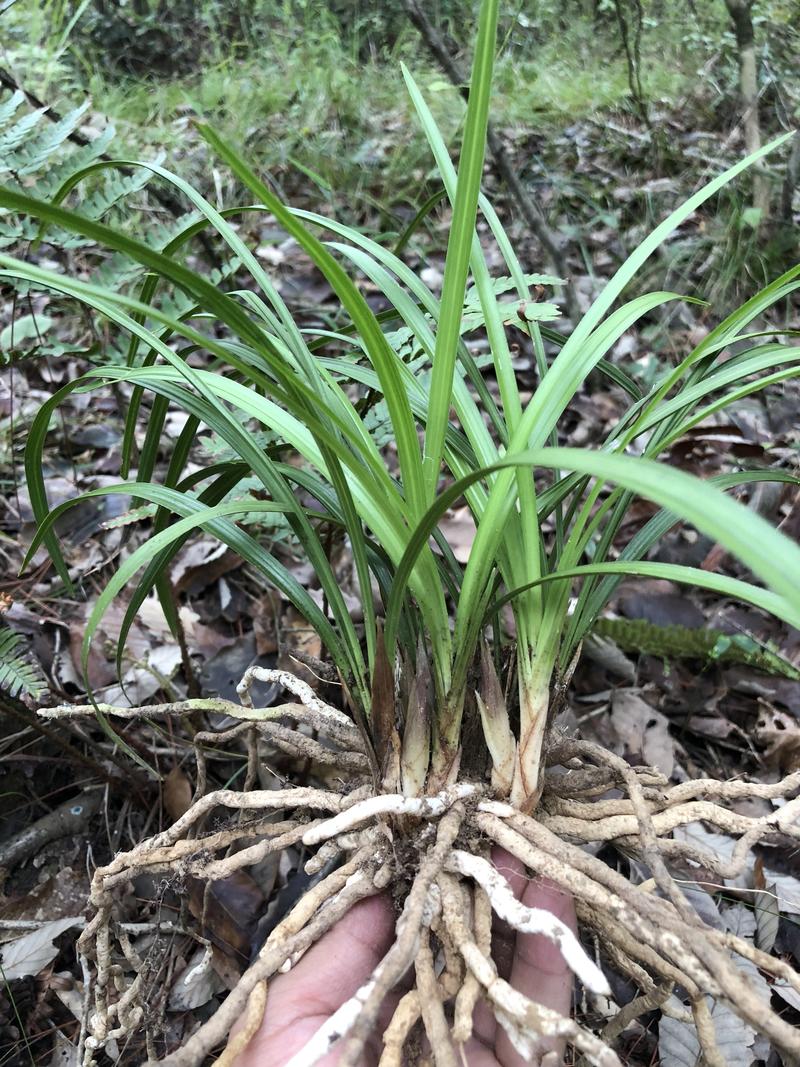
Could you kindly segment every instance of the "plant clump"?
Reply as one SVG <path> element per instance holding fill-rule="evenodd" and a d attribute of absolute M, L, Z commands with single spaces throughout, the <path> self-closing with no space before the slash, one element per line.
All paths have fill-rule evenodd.
<path fill-rule="evenodd" d="M 765 313 L 800 286 L 800 267 L 786 272 L 731 313 L 645 392 L 608 356 L 627 329 L 680 296 L 662 291 L 626 298 L 627 288 L 662 242 L 707 199 L 777 145 L 768 145 L 700 189 L 640 243 L 566 337 L 550 328 L 559 308 L 537 297 L 561 280 L 524 271 L 496 214 L 480 191 L 497 21 L 497 0 L 485 0 L 481 10 L 458 174 L 421 93 L 406 71 L 407 84 L 453 209 L 441 297 L 391 249 L 327 218 L 289 209 L 211 129 L 200 132 L 248 193 L 248 202 L 220 212 L 183 180 L 157 164 L 99 160 L 70 176 L 50 201 L 0 189 L 0 208 L 37 220 L 39 238 L 56 225 L 130 258 L 148 271 L 136 296 L 0 254 L 3 279 L 71 296 L 128 343 L 125 362 L 99 365 L 56 391 L 32 422 L 25 468 L 38 527 L 28 558 L 44 543 L 66 585 L 71 581 L 54 529 L 60 515 L 83 499 L 116 492 L 156 507 L 149 538 L 123 559 L 91 610 L 82 644 L 84 671 L 102 615 L 124 588 L 130 591 L 118 644 L 119 658 L 136 613 L 153 589 L 177 627 L 165 568 L 197 528 L 219 538 L 277 588 L 318 634 L 342 698 L 337 708 L 288 672 L 250 668 L 239 687 L 240 703 L 200 698 L 130 709 L 96 703 L 42 710 L 51 719 L 93 715 L 111 741 L 152 771 L 113 729 L 116 720 L 211 714 L 233 718 L 234 725 L 195 734 L 197 781 L 192 806 L 169 827 L 98 869 L 92 881 L 92 916 L 78 942 L 87 996 L 81 1046 L 84 1067 L 111 1043 L 144 1029 L 150 1060 L 181 1067 L 200 1065 L 244 1017 L 221 1062 L 229 1063 L 258 1026 L 270 978 L 291 966 L 358 900 L 400 885 L 396 939 L 371 976 L 291 1061 L 306 1067 L 340 1044 L 342 1064 L 357 1064 L 385 996 L 413 969 L 414 980 L 383 1034 L 383 1065 L 402 1063 L 421 1024 L 439 1066 L 451 1067 L 471 1031 L 474 1006 L 483 999 L 520 1054 L 530 1058 L 545 1039 L 567 1040 L 587 1064 L 617 1065 L 614 1042 L 632 1020 L 653 1010 L 693 1023 L 707 1065 L 724 1067 L 707 998 L 723 1003 L 786 1054 L 800 1055 L 798 1031 L 766 1004 L 753 969 L 800 992 L 800 976 L 785 962 L 703 922 L 678 886 L 674 872 L 686 863 L 720 880 L 738 875 L 755 844 L 797 842 L 800 774 L 769 784 L 698 779 L 671 785 L 662 775 L 560 730 L 556 720 L 586 635 L 625 574 L 695 584 L 800 626 L 800 548 L 728 493 L 763 480 L 797 483 L 788 470 L 738 470 L 703 481 L 658 459 L 687 431 L 745 396 L 798 374 L 800 351 L 761 325 Z M 292 845 L 309 849 L 310 888 L 279 922 L 217 1012 L 161 1060 L 147 1023 L 143 961 L 114 916 L 115 895 L 140 873 L 220 880 Z M 495 845 L 573 896 L 585 936 L 638 991 L 597 1033 L 523 996 L 499 976 L 491 945 L 492 917 L 554 941 L 589 997 L 609 998 L 608 979 L 568 927 L 546 911 L 521 905 L 490 860 Z M 121 482 L 49 508 L 41 456 L 51 419 L 67 395 L 111 385 L 130 390 Z M 184 196 L 198 215 L 160 251 L 63 205 L 88 176 L 119 166 L 140 167 Z M 341 306 L 335 328 L 301 327 L 231 219 L 251 211 L 272 216 L 321 270 Z M 594 450 L 561 447 L 558 422 L 591 373 L 604 374 L 628 394 L 629 408 Z M 659 539 L 679 522 L 691 524 L 741 561 L 755 581 L 647 558 Z M 254 534 L 253 518 L 281 515 L 320 583 L 321 604 Z M 327 770 L 326 783 L 255 790 L 261 741 Z M 205 745 L 242 741 L 249 753 L 244 789 L 207 789 Z M 213 231 L 236 262 L 236 273 L 212 283 L 184 256 L 193 238 Z M 477 530 L 467 564 L 458 563 L 441 527 L 447 508 L 464 500 Z M 362 617 L 353 620 L 328 551 L 333 529 L 351 552 Z M 198 469 L 188 463 L 201 426 L 219 435 L 233 457 Z M 698 821 L 737 841 L 729 860 L 675 833 Z M 511 331 L 528 346 L 538 383 L 524 400 L 515 375 Z M 186 414 L 162 481 L 153 480 L 169 408 Z M 652 517 L 620 547 L 624 518 L 637 496 L 657 505 Z M 596 852 L 610 846 L 649 872 L 641 885 L 608 865 Z M 475 226 L 480 209 L 508 274 L 492 276 Z M 277 684 L 295 700 L 257 709 L 249 694 L 255 681 Z M 350 272 L 378 287 L 390 309 L 376 316 Z M 742 815 L 739 800 L 775 801 L 767 815 Z M 485 341 L 486 356 L 466 343 L 475 334 Z M 140 450 L 135 446 L 142 413 L 148 415 Z"/>

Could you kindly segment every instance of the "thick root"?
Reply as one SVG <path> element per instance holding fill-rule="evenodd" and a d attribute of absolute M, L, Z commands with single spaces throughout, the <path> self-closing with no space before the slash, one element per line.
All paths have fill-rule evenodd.
<path fill-rule="evenodd" d="M 343 1067 L 359 1064 L 387 996 L 410 980 L 383 1035 L 382 1067 L 395 1067 L 431 1056 L 436 1067 L 456 1067 L 471 1036 L 474 1009 L 482 1000 L 521 1055 L 531 1059 L 554 1042 L 569 1042 L 582 1062 L 602 1067 L 621 1065 L 612 1045 L 638 1017 L 657 1008 L 693 1018 L 705 1063 L 722 1064 L 708 999 L 721 1000 L 784 1054 L 800 1057 L 800 1033 L 774 1012 L 736 960 L 743 960 L 800 992 L 800 976 L 787 964 L 733 935 L 706 927 L 669 873 L 676 858 L 726 878 L 741 870 L 757 842 L 797 842 L 800 837 L 800 772 L 772 785 L 699 781 L 668 788 L 656 772 L 635 767 L 589 743 L 569 740 L 556 749 L 567 773 L 547 775 L 540 810 L 532 817 L 492 797 L 484 784 L 460 782 L 426 798 L 376 793 L 364 774 L 347 795 L 327 789 L 218 790 L 199 797 L 175 824 L 95 871 L 90 895 L 94 913 L 77 943 L 91 995 L 82 1034 L 81 1063 L 90 1067 L 103 1047 L 146 1029 L 148 993 L 140 958 L 112 909 L 114 895 L 134 877 L 144 872 L 223 878 L 291 845 L 317 849 L 305 866 L 310 874 L 339 866 L 311 888 L 277 926 L 216 1013 L 159 1063 L 167 1067 L 197 1067 L 225 1043 L 235 1020 L 246 1020 L 217 1062 L 227 1067 L 259 1025 L 269 980 L 289 968 L 358 901 L 394 885 L 399 909 L 395 940 L 368 979 L 291 1060 L 292 1067 L 311 1067 L 336 1047 Z M 491 952 L 492 914 L 520 931 L 542 935 L 557 945 L 566 963 L 590 995 L 610 997 L 608 980 L 568 927 L 546 911 L 523 906 L 489 858 L 493 844 L 510 851 L 533 876 L 545 878 L 573 896 L 581 925 L 600 945 L 607 962 L 634 982 L 639 993 L 597 1034 L 522 995 L 499 974 Z M 300 683 L 292 714 L 266 716 L 259 724 L 280 728 L 264 732 L 290 750 L 316 759 L 318 743 L 278 719 L 332 724 L 351 775 L 368 765 L 356 731 Z M 739 839 L 730 862 L 672 836 L 674 829 L 698 821 Z M 648 867 L 653 891 L 635 885 L 583 847 L 613 843 Z M 751 819 L 727 805 L 744 797 L 783 798 L 786 802 L 767 816 Z M 203 821 L 226 810 L 234 814 L 226 825 L 204 834 Z M 624 793 L 618 799 L 601 799 L 611 786 Z M 254 726 L 252 720 L 232 728 L 231 737 Z M 676 1009 L 675 988 L 687 998 Z M 275 813 L 286 813 L 286 822 L 272 822 Z"/>

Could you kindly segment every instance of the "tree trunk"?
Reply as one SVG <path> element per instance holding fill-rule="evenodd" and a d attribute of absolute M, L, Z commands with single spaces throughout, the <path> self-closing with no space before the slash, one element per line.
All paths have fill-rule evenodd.
<path fill-rule="evenodd" d="M 791 143 L 791 149 L 782 190 L 781 203 L 781 216 L 783 223 L 792 224 L 792 206 L 794 192 L 800 178 L 800 130 L 795 133 Z"/>
<path fill-rule="evenodd" d="M 753 0 L 724 0 L 733 24 L 739 52 L 740 93 L 742 98 L 745 147 L 748 155 L 761 148 L 761 137 L 758 108 L 758 88 L 754 30 L 751 14 Z M 770 199 L 768 181 L 764 175 L 756 170 L 753 180 L 753 205 L 759 212 L 759 223 L 763 223 L 769 215 Z"/>

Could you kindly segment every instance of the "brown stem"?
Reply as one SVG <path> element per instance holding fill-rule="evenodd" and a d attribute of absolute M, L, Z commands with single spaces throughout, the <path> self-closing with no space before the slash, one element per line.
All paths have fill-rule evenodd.
<path fill-rule="evenodd" d="M 800 179 L 800 130 L 796 131 L 791 143 L 791 148 L 781 193 L 781 220 L 787 224 L 792 222 L 792 208 L 794 192 Z"/>

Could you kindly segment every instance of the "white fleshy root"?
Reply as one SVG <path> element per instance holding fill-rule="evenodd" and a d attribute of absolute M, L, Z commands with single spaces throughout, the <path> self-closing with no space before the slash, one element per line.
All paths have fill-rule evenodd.
<path fill-rule="evenodd" d="M 309 1040 L 287 1063 L 285 1067 L 312 1067 L 327 1054 L 352 1028 L 375 985 L 375 979 L 370 979 L 324 1023 L 319 1028 Z"/>
<path fill-rule="evenodd" d="M 509 884 L 502 874 L 485 859 L 454 848 L 445 865 L 446 869 L 473 879 L 486 893 L 495 912 L 511 926 L 520 932 L 545 936 L 558 947 L 566 963 L 590 992 L 610 996 L 611 990 L 605 975 L 588 956 L 573 932 L 563 921 L 544 909 L 527 907 L 516 898 Z"/>
<path fill-rule="evenodd" d="M 487 800 L 479 803 L 478 808 L 479 811 L 494 815 L 499 818 L 509 818 L 519 814 L 517 810 L 509 804 L 503 802 L 491 800 Z"/>
<path fill-rule="evenodd" d="M 742 872 L 753 845 L 800 837 L 800 771 L 774 784 L 695 780 L 672 787 L 658 771 L 636 767 L 592 742 L 557 736 L 549 747 L 545 792 L 534 816 L 525 812 L 541 782 L 529 782 L 522 807 L 489 798 L 507 796 L 511 744 L 502 692 L 491 671 L 485 670 L 478 699 L 494 764 L 492 795 L 483 781 L 457 783 L 458 758 L 436 772 L 435 796 L 399 795 L 402 778 L 394 764 L 380 786 L 390 794 L 373 796 L 378 784 L 367 780 L 366 742 L 355 723 L 286 671 L 248 670 L 239 690 L 244 706 L 222 699 L 187 699 L 149 707 L 100 709 L 127 720 L 210 712 L 240 720 L 234 728 L 194 734 L 199 779 L 191 806 L 176 822 L 95 870 L 91 888 L 92 917 L 84 921 L 77 948 L 84 984 L 76 1064 L 96 1067 L 98 1051 L 141 1034 L 151 1067 L 198 1067 L 228 1041 L 218 1067 L 228 1067 L 262 1019 L 267 982 L 277 973 L 289 971 L 355 905 L 396 883 L 395 898 L 406 897 L 392 943 L 368 980 L 293 1056 L 289 1067 L 311 1067 L 330 1057 L 343 1067 L 359 1067 L 373 1040 L 383 1035 L 382 1067 L 401 1067 L 420 1047 L 413 1028 L 419 1024 L 439 1067 L 457 1067 L 457 1055 L 470 1038 L 477 999 L 481 998 L 524 1061 L 555 1067 L 567 1042 L 586 1067 L 623 1067 L 612 1046 L 639 1016 L 658 1009 L 695 1024 L 707 1063 L 722 1064 L 705 998 L 721 999 L 780 1052 L 800 1061 L 798 1029 L 771 1008 L 739 964 L 743 962 L 796 990 L 800 979 L 795 968 L 730 932 L 704 926 L 675 888 L 667 861 L 687 860 L 723 883 Z M 146 972 L 128 935 L 176 924 L 120 924 L 113 905 L 121 889 L 141 874 L 221 879 L 301 842 L 314 846 L 305 870 L 316 878 L 275 929 L 219 1008 L 160 1060 L 148 1031 Z M 573 896 L 578 918 L 601 946 L 611 965 L 641 992 L 595 1035 L 575 1020 L 525 996 L 499 975 L 492 951 L 491 925 L 495 913 L 518 931 L 547 937 L 594 997 L 607 996 L 608 984 L 569 926 L 540 908 L 524 906 L 488 859 L 491 845 L 505 847 L 530 874 Z M 327 789 L 303 786 L 253 790 L 256 734 L 276 738 L 307 757 L 323 760 L 306 731 L 316 729 L 343 751 L 325 750 L 325 762 L 338 761 Z M 203 744 L 242 738 L 246 731 L 250 761 L 246 791 L 208 790 Z M 586 847 L 608 842 L 648 865 L 659 893 L 645 892 Z M 730 860 L 671 834 L 686 822 L 702 822 L 737 839 Z M 254 682 L 275 683 L 293 694 L 292 703 L 253 709 L 249 696 Z M 416 985 L 400 1001 L 387 1027 L 381 1012 L 388 996 L 413 972 Z M 731 801 L 752 796 L 779 802 L 763 816 L 743 815 Z M 45 710 L 49 718 L 94 716 L 95 707 Z M 675 987 L 684 990 L 693 1010 L 671 1007 L 668 997 Z M 427 726 L 404 755 L 427 755 Z M 202 976 L 208 953 L 186 980 Z M 206 947 L 207 940 L 180 927 Z"/>
<path fill-rule="evenodd" d="M 235 689 L 244 707 L 252 707 L 250 692 L 254 681 L 280 685 L 299 699 L 303 705 L 346 726 L 353 727 L 354 723 L 348 716 L 320 699 L 310 685 L 286 671 L 251 666 Z"/>
<path fill-rule="evenodd" d="M 379 795 L 357 803 L 334 817 L 309 829 L 303 836 L 303 844 L 309 847 L 351 830 L 358 826 L 379 816 L 415 816 L 421 818 L 438 818 L 457 801 L 465 799 L 476 792 L 477 787 L 469 783 L 462 783 L 446 789 L 433 797 L 405 797 L 399 794 Z"/>

